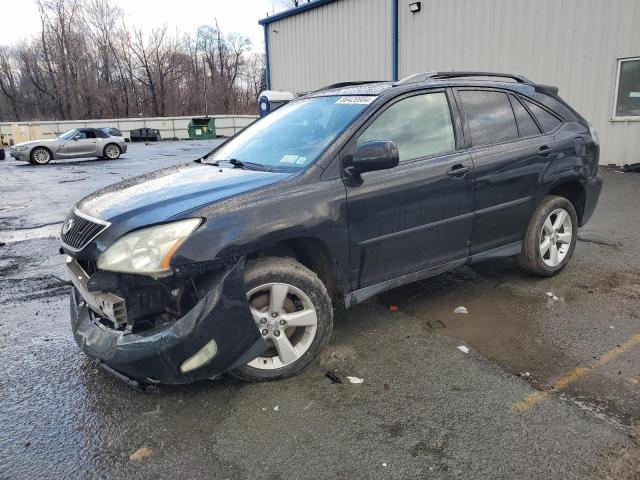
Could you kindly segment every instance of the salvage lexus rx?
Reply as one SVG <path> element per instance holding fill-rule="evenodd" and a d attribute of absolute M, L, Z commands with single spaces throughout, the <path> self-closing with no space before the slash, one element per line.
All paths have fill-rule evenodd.
<path fill-rule="evenodd" d="M 228 373 L 248 381 L 270 380 L 295 375 L 308 365 L 331 338 L 334 307 L 347 308 L 388 289 L 480 261 L 513 256 L 523 268 L 534 275 L 551 276 L 561 271 L 573 255 L 578 230 L 593 214 L 601 189 L 598 140 L 590 124 L 557 95 L 557 90 L 516 75 L 470 72 L 433 72 L 414 75 L 398 82 L 363 83 L 326 88 L 291 102 L 259 120 L 196 162 L 155 172 L 105 188 L 77 202 L 62 226 L 61 242 L 74 285 L 71 294 L 71 321 L 75 339 L 82 350 L 113 374 L 135 386 L 151 383 L 180 384 Z"/>

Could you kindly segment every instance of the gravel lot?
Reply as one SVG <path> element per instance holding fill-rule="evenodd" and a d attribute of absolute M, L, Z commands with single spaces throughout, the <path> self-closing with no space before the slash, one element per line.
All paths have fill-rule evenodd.
<path fill-rule="evenodd" d="M 605 186 L 599 206 L 591 222 L 582 230 L 572 263 L 559 276 L 544 280 L 525 276 L 508 260 L 468 267 L 386 293 L 347 311 L 337 311 L 335 334 L 322 358 L 298 377 L 274 383 L 244 384 L 225 379 L 142 394 L 123 386 L 98 368 L 76 348 L 69 327 L 66 275 L 56 236 L 66 212 L 78 199 L 100 187 L 148 171 L 192 160 L 211 150 L 216 141 L 133 144 L 120 161 L 58 161 L 41 168 L 9 159 L 0 163 L 0 435 L 0 479 L 45 478 L 479 478 L 638 479 L 640 472 L 640 174 L 604 171 Z M 345 383 L 333 384 L 324 375 L 335 368 Z M 347 374 L 365 379 L 363 384 L 349 384 Z M 466 306 L 468 314 L 453 314 L 457 306 Z"/>

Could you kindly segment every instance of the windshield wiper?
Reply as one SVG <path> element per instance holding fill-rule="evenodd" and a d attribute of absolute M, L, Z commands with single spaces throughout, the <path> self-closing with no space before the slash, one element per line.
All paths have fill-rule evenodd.
<path fill-rule="evenodd" d="M 242 161 L 234 158 L 230 159 L 219 160 L 211 164 L 212 165 L 219 166 L 220 162 L 225 162 L 229 163 L 235 167 L 242 168 L 249 170 L 270 171 L 272 169 L 267 168 L 261 164 L 247 161 Z"/>

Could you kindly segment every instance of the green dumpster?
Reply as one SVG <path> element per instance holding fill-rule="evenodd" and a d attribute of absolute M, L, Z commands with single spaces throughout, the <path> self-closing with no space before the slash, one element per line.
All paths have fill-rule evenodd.
<path fill-rule="evenodd" d="M 212 139 L 216 138 L 215 123 L 215 118 L 192 118 L 188 126 L 189 139 L 195 140 L 196 139 Z"/>

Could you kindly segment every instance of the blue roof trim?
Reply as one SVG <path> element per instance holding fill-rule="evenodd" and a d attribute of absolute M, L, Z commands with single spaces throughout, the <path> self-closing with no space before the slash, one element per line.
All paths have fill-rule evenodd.
<path fill-rule="evenodd" d="M 299 6 L 268 17 L 262 19 L 257 22 L 261 25 L 266 25 L 272 22 L 279 20 L 305 12 L 334 2 L 339 0 L 313 0 L 309 3 L 306 3 Z"/>

